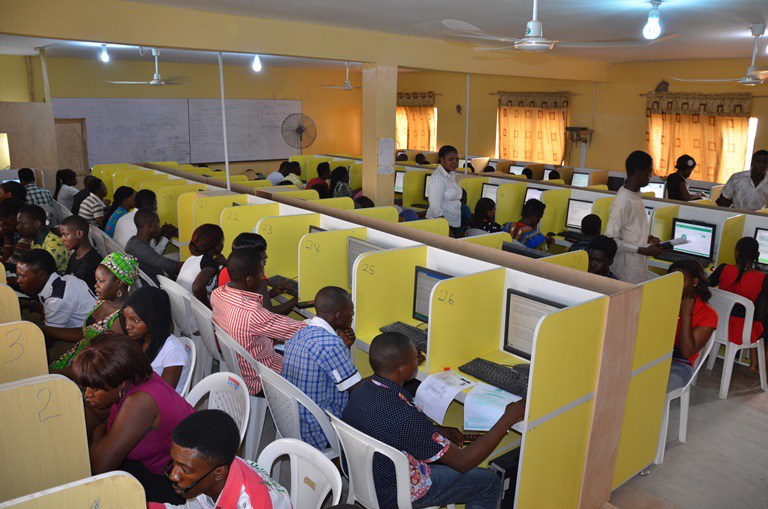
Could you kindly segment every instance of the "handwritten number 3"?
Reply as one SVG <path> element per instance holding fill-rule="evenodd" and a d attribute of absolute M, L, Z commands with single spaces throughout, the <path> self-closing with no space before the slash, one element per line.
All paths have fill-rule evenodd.
<path fill-rule="evenodd" d="M 11 338 L 15 334 L 16 336 L 14 341 L 8 345 L 8 349 L 11 350 L 15 348 L 19 349 L 18 355 L 5 361 L 4 364 L 8 364 L 15 361 L 19 359 L 23 356 L 24 352 L 24 345 L 19 343 L 22 337 L 21 330 L 17 329 L 13 329 L 6 334 L 6 338 Z"/>
<path fill-rule="evenodd" d="M 39 420 L 41 423 L 53 418 L 61 416 L 63 414 L 56 414 L 45 417 L 43 415 L 50 403 L 51 397 L 51 392 L 50 388 L 44 387 L 38 391 L 36 396 L 39 402 L 45 399 L 42 409 L 37 412 L 38 414 Z M 42 393 L 46 393 L 41 397 Z"/>

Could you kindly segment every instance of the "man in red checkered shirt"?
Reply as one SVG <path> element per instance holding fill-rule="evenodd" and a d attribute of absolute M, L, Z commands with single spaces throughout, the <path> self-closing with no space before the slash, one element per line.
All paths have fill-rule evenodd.
<path fill-rule="evenodd" d="M 260 252 L 254 248 L 241 248 L 232 252 L 228 260 L 227 266 L 231 279 L 229 283 L 214 290 L 210 299 L 213 312 L 213 321 L 249 352 L 256 361 L 269 367 L 277 373 L 281 372 L 283 358 L 274 349 L 273 340 L 287 341 L 300 329 L 307 326 L 303 323 L 269 311 L 263 307 L 261 294 L 256 293 L 262 283 L 264 263 Z M 255 395 L 261 391 L 261 384 L 254 369 L 238 356 L 239 365 L 250 394 Z"/>

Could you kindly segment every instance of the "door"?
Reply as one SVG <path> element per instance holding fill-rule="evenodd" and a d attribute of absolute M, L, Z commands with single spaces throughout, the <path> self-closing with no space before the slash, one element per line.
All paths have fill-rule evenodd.
<path fill-rule="evenodd" d="M 55 132 L 57 145 L 58 159 L 58 169 L 69 168 L 79 175 L 87 174 L 88 170 L 87 142 L 85 121 L 84 117 L 74 119 L 55 119 Z"/>

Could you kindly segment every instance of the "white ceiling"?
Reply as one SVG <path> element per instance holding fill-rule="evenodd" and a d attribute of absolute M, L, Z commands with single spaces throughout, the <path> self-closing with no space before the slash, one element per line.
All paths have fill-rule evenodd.
<path fill-rule="evenodd" d="M 445 18 L 459 19 L 473 24 L 486 31 L 518 38 L 523 36 L 526 22 L 531 18 L 532 0 L 137 0 L 141 2 L 262 18 L 289 20 L 430 37 L 447 37 L 440 21 Z M 751 23 L 768 21 L 768 0 L 664 0 L 660 9 L 664 35 L 675 33 L 681 37 L 644 48 L 626 49 L 555 49 L 559 54 L 609 62 L 718 58 L 749 58 L 752 50 Z M 543 23 L 545 37 L 569 41 L 594 41 L 642 39 L 641 31 L 650 9 L 649 0 L 539 0 L 539 18 Z M 765 58 L 765 41 L 760 54 Z"/>

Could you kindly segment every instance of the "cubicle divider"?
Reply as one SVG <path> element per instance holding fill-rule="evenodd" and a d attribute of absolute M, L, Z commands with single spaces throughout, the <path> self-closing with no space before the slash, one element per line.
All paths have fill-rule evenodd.
<path fill-rule="evenodd" d="M 449 235 L 449 226 L 447 221 L 443 218 L 435 218 L 433 219 L 428 219 L 399 223 L 403 226 L 409 228 L 437 234 L 446 237 Z"/>
<path fill-rule="evenodd" d="M 302 175 L 306 175 L 307 167 L 307 161 L 317 156 L 313 155 L 296 155 L 292 156 L 287 159 L 291 162 L 299 162 L 301 166 L 302 170 Z"/>
<path fill-rule="evenodd" d="M 153 174 L 152 170 L 141 168 L 132 168 L 128 169 L 119 169 L 110 174 L 110 172 L 104 171 L 102 180 L 107 190 L 107 194 L 105 199 L 112 199 L 116 190 L 118 187 L 127 185 L 127 179 L 129 176 L 140 175 Z"/>
<path fill-rule="evenodd" d="M 587 252 L 583 250 L 576 250 L 578 251 L 567 252 L 542 258 L 538 261 L 548 263 L 570 268 L 581 271 L 588 271 L 589 258 Z"/>
<path fill-rule="evenodd" d="M 594 201 L 592 209 L 592 213 L 600 217 L 601 221 L 601 234 L 605 233 L 608 222 L 610 208 L 616 196 L 611 196 L 609 197 L 605 197 L 599 198 Z"/>
<path fill-rule="evenodd" d="M 255 180 L 244 182 L 238 182 L 239 185 L 247 187 L 254 189 L 259 188 L 269 187 L 273 187 L 273 185 L 270 181 L 266 180 Z"/>
<path fill-rule="evenodd" d="M 399 215 L 397 209 L 392 206 L 381 206 L 379 207 L 357 209 L 353 209 L 352 212 L 361 216 L 369 217 L 385 221 L 391 223 L 399 223 Z"/>
<path fill-rule="evenodd" d="M 348 267 L 348 255 L 347 238 L 351 236 L 364 240 L 367 238 L 367 228 L 360 228 L 346 229 L 309 233 L 304 235 L 297 246 L 298 252 L 299 300 L 304 301 L 313 300 L 319 290 L 327 286 L 334 286 L 346 289 L 351 289 Z"/>
<path fill-rule="evenodd" d="M 419 205 L 427 206 L 428 202 L 424 197 L 425 193 L 426 177 L 432 173 L 431 171 L 421 170 L 407 170 L 404 175 L 403 180 L 402 207 L 411 207 Z"/>
<path fill-rule="evenodd" d="M 178 227 L 180 222 L 180 217 L 185 217 L 191 220 L 192 212 L 191 201 L 187 207 L 179 207 L 179 202 L 182 196 L 188 194 L 195 196 L 197 192 L 203 191 L 208 187 L 204 184 L 200 183 L 190 183 L 178 184 L 174 183 L 164 186 L 153 188 L 156 194 L 158 205 L 157 211 L 161 224 L 168 223 Z M 181 216 L 179 214 L 180 209 L 182 212 Z M 169 180 L 169 183 L 175 181 Z"/>
<path fill-rule="evenodd" d="M 224 233 L 224 248 L 223 252 L 224 256 L 228 256 L 231 252 L 232 241 L 241 233 L 246 232 L 254 232 L 260 220 L 265 217 L 279 215 L 279 205 L 276 203 L 269 203 L 265 204 L 250 204 L 238 206 L 233 206 L 224 208 L 221 213 L 219 223 Z"/>
<path fill-rule="evenodd" d="M 673 219 L 677 217 L 679 212 L 679 206 L 673 205 L 674 206 L 657 207 L 653 212 L 650 234 L 664 241 L 670 240 L 672 235 Z"/>
<path fill-rule="evenodd" d="M 336 198 L 330 198 L 320 199 L 319 203 L 329 207 L 344 210 L 353 210 L 355 207 L 354 201 L 348 197 L 340 197 Z"/>
<path fill-rule="evenodd" d="M 482 177 L 475 177 L 471 178 L 462 178 L 459 182 L 461 188 L 467 192 L 467 205 L 474 211 L 475 206 L 480 198 L 482 197 L 482 184 L 488 182 L 488 178 Z"/>
<path fill-rule="evenodd" d="M 140 190 L 141 186 L 144 182 L 155 181 L 169 181 L 169 175 L 161 173 L 154 173 L 149 171 L 142 173 L 128 176 L 125 185 L 135 190 Z"/>
<path fill-rule="evenodd" d="M 159 189 L 166 187 L 188 185 L 190 184 L 184 179 L 178 178 L 170 178 L 165 180 L 145 180 L 140 183 L 137 190 L 149 190 L 153 191 L 157 196 Z"/>
<path fill-rule="evenodd" d="M 5 323 L 0 323 L 0 365 L 4 366 L 0 372 L 0 385 L 24 379 L 48 374 L 48 366 L 45 341 L 44 335 L 38 326 L 31 322 L 25 321 L 16 321 Z"/>
<path fill-rule="evenodd" d="M 0 323 L 19 322 L 21 319 L 19 300 L 16 294 L 12 288 L 6 284 L 0 284 Z"/>
<path fill-rule="evenodd" d="M 314 213 L 280 216 L 270 216 L 262 218 L 257 224 L 257 232 L 264 237 L 267 242 L 267 253 L 269 257 L 269 262 L 266 267 L 265 271 L 268 276 L 279 275 L 289 278 L 297 278 L 299 274 L 298 265 L 298 250 L 299 243 L 303 236 L 308 233 L 310 226 L 320 227 L 320 214 Z"/>
<path fill-rule="evenodd" d="M 136 478 L 125 472 L 115 471 L 83 479 L 37 492 L 8 501 L 7 505 L 0 503 L 0 507 L 18 509 L 80 508 L 88 507 L 92 509 L 120 507 L 122 509 L 143 509 L 147 507 L 146 497 L 144 489 Z"/>
<path fill-rule="evenodd" d="M 363 172 L 362 168 L 362 164 L 358 163 L 350 165 L 349 169 L 350 179 L 350 188 L 354 190 L 358 189 L 362 189 L 362 176 Z"/>
<path fill-rule="evenodd" d="M 305 200 L 319 200 L 319 195 L 317 191 L 309 189 L 303 190 L 295 190 L 283 191 L 284 195 L 295 198 Z"/>
<path fill-rule="evenodd" d="M 314 156 L 307 160 L 306 165 L 306 172 L 302 171 L 302 180 L 307 182 L 312 179 L 318 177 L 317 170 L 317 166 L 322 162 L 327 162 L 330 164 L 334 159 L 330 157 L 320 157 Z"/>
<path fill-rule="evenodd" d="M 715 268 L 721 264 L 736 264 L 735 253 L 736 243 L 742 238 L 745 227 L 746 217 L 743 213 L 725 219 L 721 227 L 719 248 L 717 254 L 717 258 L 715 262 Z"/>
<path fill-rule="evenodd" d="M 546 234 L 550 232 L 559 232 L 565 228 L 568 204 L 571 193 L 571 189 L 554 189 L 545 191 L 542 195 L 541 201 L 547 206 L 543 217 L 540 223 L 539 230 Z"/>
<path fill-rule="evenodd" d="M 496 219 L 498 223 L 503 224 L 520 219 L 527 186 L 525 182 L 515 182 L 513 183 L 505 183 L 500 185 L 497 192 L 496 215 Z"/>
<path fill-rule="evenodd" d="M 462 242 L 485 246 L 495 249 L 501 249 L 504 242 L 511 242 L 512 239 L 510 234 L 506 232 L 499 232 L 483 235 L 479 235 L 470 237 L 466 237 L 459 239 Z"/>

